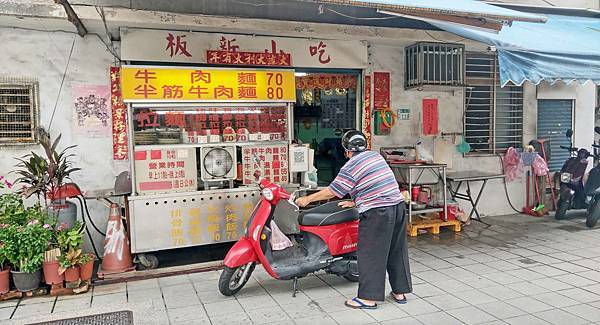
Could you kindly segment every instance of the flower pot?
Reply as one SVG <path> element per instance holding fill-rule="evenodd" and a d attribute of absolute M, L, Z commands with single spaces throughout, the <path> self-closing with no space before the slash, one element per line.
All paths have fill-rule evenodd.
<path fill-rule="evenodd" d="M 57 261 L 53 261 L 51 262 L 44 262 L 43 265 L 43 270 L 45 283 L 49 285 L 58 284 L 62 284 L 64 280 L 64 274 L 59 274 L 58 270 L 59 268 L 59 262 Z"/>
<path fill-rule="evenodd" d="M 4 294 L 10 291 L 10 272 L 9 268 L 6 268 L 2 271 L 0 271 L 0 294 Z"/>
<path fill-rule="evenodd" d="M 23 272 L 11 271 L 13 278 L 15 286 L 19 291 L 23 292 L 30 291 L 34 290 L 38 288 L 41 281 L 42 274 L 42 270 L 40 269 L 33 273 Z"/>
<path fill-rule="evenodd" d="M 80 276 L 80 270 L 78 266 L 67 268 L 64 274 L 66 282 L 74 282 L 79 280 Z"/>
<path fill-rule="evenodd" d="M 80 277 L 82 281 L 87 281 L 91 279 L 93 274 L 94 262 L 94 261 L 93 257 L 90 261 L 82 265 L 80 265 Z"/>

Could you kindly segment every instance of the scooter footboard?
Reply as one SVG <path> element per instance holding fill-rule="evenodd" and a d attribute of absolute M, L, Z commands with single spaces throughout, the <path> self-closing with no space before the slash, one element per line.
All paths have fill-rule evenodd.
<path fill-rule="evenodd" d="M 230 249 L 224 260 L 224 265 L 228 267 L 233 268 L 252 262 L 258 262 L 258 258 L 250 241 L 244 237 L 243 237 Z"/>

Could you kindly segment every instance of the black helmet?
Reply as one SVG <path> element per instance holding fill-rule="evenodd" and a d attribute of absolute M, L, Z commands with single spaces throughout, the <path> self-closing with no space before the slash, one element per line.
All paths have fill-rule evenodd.
<path fill-rule="evenodd" d="M 367 150 L 367 143 L 365 135 L 361 132 L 357 130 L 350 130 L 345 133 L 342 137 L 342 145 L 345 150 L 351 152 L 361 152 Z"/>

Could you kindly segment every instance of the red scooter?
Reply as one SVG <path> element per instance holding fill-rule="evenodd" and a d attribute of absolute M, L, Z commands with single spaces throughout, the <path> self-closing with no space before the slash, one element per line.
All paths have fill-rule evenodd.
<path fill-rule="evenodd" d="M 342 208 L 335 202 L 330 202 L 300 213 L 298 219 L 300 234 L 296 236 L 294 245 L 283 250 L 273 251 L 270 244 L 271 234 L 270 224 L 274 217 L 275 206 L 282 200 L 286 200 L 299 211 L 294 202 L 297 191 L 290 195 L 280 186 L 261 178 L 258 172 L 255 176 L 262 191 L 262 197 L 254 209 L 248 222 L 245 234 L 230 250 L 224 260 L 224 267 L 219 280 L 219 290 L 223 295 L 230 296 L 238 292 L 247 282 L 256 265 L 261 264 L 269 275 L 280 280 L 293 280 L 293 297 L 297 291 L 297 280 L 311 273 L 321 270 L 341 276 L 352 282 L 358 282 L 358 266 L 356 256 L 359 215 L 356 209 Z"/>

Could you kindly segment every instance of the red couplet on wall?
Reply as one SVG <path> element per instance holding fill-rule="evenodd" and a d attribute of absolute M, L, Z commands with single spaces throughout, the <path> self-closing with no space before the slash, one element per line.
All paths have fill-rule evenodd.
<path fill-rule="evenodd" d="M 439 112 L 438 111 L 438 99 L 423 99 L 422 110 L 422 127 L 423 135 L 437 135 L 439 130 L 438 125 Z"/>

